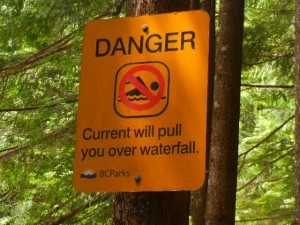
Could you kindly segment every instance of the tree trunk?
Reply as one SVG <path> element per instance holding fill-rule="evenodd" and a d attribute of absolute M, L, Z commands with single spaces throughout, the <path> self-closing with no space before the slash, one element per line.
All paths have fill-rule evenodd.
<path fill-rule="evenodd" d="M 212 125 L 211 148 L 209 166 L 209 174 L 206 219 L 206 224 L 211 225 L 230 225 L 235 223 L 235 208 L 238 158 L 238 142 L 240 99 L 241 69 L 242 57 L 243 26 L 244 14 L 244 1 L 228 0 L 222 0 L 220 7 L 220 26 L 217 44 L 214 91 L 214 96 Z"/>
<path fill-rule="evenodd" d="M 126 0 L 126 15 L 129 16 L 135 16 L 149 14 L 155 14 L 171 12 L 185 11 L 189 10 L 190 6 L 190 0 Z"/>
<path fill-rule="evenodd" d="M 200 0 L 190 0 L 190 10 L 198 10 L 200 7 Z"/>
<path fill-rule="evenodd" d="M 134 193 L 117 193 L 115 198 L 114 213 L 114 225 L 159 225 L 163 224 L 178 225 L 188 225 L 189 209 L 189 202 L 190 196 L 189 192 L 184 192 L 156 192 Z"/>
<path fill-rule="evenodd" d="M 215 0 L 206 0 L 201 3 L 201 9 L 207 12 L 210 16 L 210 33 L 209 46 L 210 44 L 209 51 L 209 61 L 208 76 L 209 74 L 208 83 L 208 100 L 207 121 L 207 140 L 206 147 L 207 145 L 206 152 L 206 164 L 207 172 L 209 167 L 210 147 L 211 130 L 212 120 L 213 93 L 214 85 L 215 63 Z M 205 182 L 200 190 L 194 191 L 191 203 L 191 211 L 192 221 L 193 225 L 204 225 L 205 223 L 206 205 L 207 199 L 208 173 L 206 173 L 206 177 Z"/>
<path fill-rule="evenodd" d="M 295 0 L 295 5 L 296 13 L 295 17 L 296 19 L 295 23 L 296 39 L 296 65 L 295 82 L 296 104 L 295 125 L 295 143 L 296 147 L 295 150 L 295 180 L 296 178 L 295 185 L 295 197 L 296 201 L 295 218 L 295 223 L 296 225 L 300 225 L 300 0 Z"/>
<path fill-rule="evenodd" d="M 184 191 L 174 192 L 152 192 L 130 193 L 117 193 L 115 197 L 114 208 L 114 213 L 113 224 L 116 225 L 188 225 L 189 221 L 189 214 L 190 192 Z M 126 16 L 135 16 L 147 14 L 153 14 L 189 10 L 190 4 L 190 0 L 126 0 Z"/>

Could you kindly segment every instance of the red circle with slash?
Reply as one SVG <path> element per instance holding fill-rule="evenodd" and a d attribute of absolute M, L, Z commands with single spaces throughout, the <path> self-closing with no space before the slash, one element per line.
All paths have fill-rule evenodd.
<path fill-rule="evenodd" d="M 119 88 L 119 94 L 122 101 L 125 105 L 131 108 L 139 111 L 148 109 L 154 106 L 160 101 L 163 96 L 165 87 L 165 82 L 163 78 L 163 76 L 159 70 L 152 66 L 148 65 L 139 65 L 130 69 L 123 77 L 120 83 Z M 136 73 L 141 71 L 148 71 L 152 73 L 157 78 L 159 85 L 159 87 L 157 95 L 155 95 L 137 79 L 134 75 Z M 144 104 L 136 104 L 132 102 L 128 99 L 126 95 L 125 86 L 128 82 L 130 83 L 136 88 L 150 101 Z"/>

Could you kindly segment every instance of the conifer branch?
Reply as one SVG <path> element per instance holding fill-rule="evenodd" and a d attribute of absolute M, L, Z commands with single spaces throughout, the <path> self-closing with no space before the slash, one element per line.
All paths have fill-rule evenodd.
<path fill-rule="evenodd" d="M 67 35 L 51 44 L 29 57 L 19 63 L 16 64 L 9 67 L 4 68 L 0 73 L 0 78 L 3 77 L 9 76 L 14 71 L 18 69 L 25 68 L 50 55 L 52 55 L 66 50 L 72 45 L 68 44 L 75 36 L 74 37 L 75 32 L 70 33 L 72 34 Z"/>
<path fill-rule="evenodd" d="M 249 181 L 239 188 L 238 187 L 237 192 L 245 188 L 255 181 L 259 176 L 263 174 L 266 170 L 270 168 L 270 166 L 274 164 L 275 163 L 288 155 L 293 153 L 294 151 L 294 149 L 293 149 L 289 151 L 277 158 L 268 163 L 268 165 L 266 166 L 256 175 Z"/>
<path fill-rule="evenodd" d="M 244 152 L 240 154 L 239 154 L 238 158 L 243 157 L 240 164 L 241 164 L 238 171 L 241 171 L 243 167 L 245 164 L 244 162 L 248 154 L 249 153 L 253 150 L 255 149 L 267 141 L 281 129 L 291 120 L 296 116 L 294 115 L 293 115 L 285 121 L 279 126 L 276 128 L 264 138 L 256 144 Z"/>
<path fill-rule="evenodd" d="M 32 55 L 20 62 L 11 66 L 5 68 L 1 71 L 0 72 L 0 78 L 9 76 L 19 69 L 23 69 L 27 70 L 28 68 L 26 67 L 32 68 L 32 64 L 36 63 L 41 60 L 47 57 L 48 56 L 53 55 L 67 50 L 74 44 L 68 44 L 75 38 L 75 34 L 76 34 L 82 30 L 82 28 L 80 28 L 52 43 L 46 47 L 36 53 Z M 125 0 L 121 0 L 115 2 L 112 7 L 108 7 L 109 8 L 98 17 L 94 19 L 97 19 L 102 18 L 108 16 L 113 16 L 115 17 L 119 15 L 125 3 Z M 111 8 L 115 9 L 115 11 L 111 12 Z"/>
<path fill-rule="evenodd" d="M 77 197 L 78 197 L 79 194 L 77 193 L 75 194 L 65 201 L 59 205 L 55 207 L 47 214 L 42 218 L 38 221 L 33 224 L 34 225 L 39 225 L 43 223 L 44 221 L 48 221 L 51 217 L 54 214 L 65 207 L 69 204 Z"/>
<path fill-rule="evenodd" d="M 254 66 L 263 64 L 277 60 L 284 58 L 289 58 L 294 56 L 294 53 L 292 52 L 288 52 L 286 53 L 281 53 L 281 54 L 279 53 L 271 55 L 265 55 L 265 57 L 269 57 L 266 60 L 257 62 L 243 62 L 242 64 L 245 66 Z"/>
<path fill-rule="evenodd" d="M 244 152 L 239 155 L 239 157 L 245 156 L 243 157 L 245 158 L 247 154 L 258 147 L 265 142 L 275 134 L 291 120 L 296 116 L 294 115 L 293 115 L 276 128 L 268 135 L 256 144 Z"/>
<path fill-rule="evenodd" d="M 82 204 L 71 210 L 65 214 L 54 221 L 51 225 L 57 225 L 61 224 L 75 216 L 77 214 L 90 207 L 95 205 L 101 201 L 105 201 L 109 199 L 111 196 L 112 195 L 104 194 L 97 194 L 97 196 L 90 201 Z"/>
<path fill-rule="evenodd" d="M 258 158 L 247 161 L 246 160 L 242 163 L 246 164 L 250 164 L 261 161 L 266 158 L 271 157 L 269 156 L 274 156 L 274 154 L 285 151 L 286 150 L 290 150 L 295 148 L 295 146 L 289 146 L 289 147 L 277 149 L 278 150 L 271 151 L 267 153 L 262 156 L 258 157 Z M 242 165 L 241 167 L 243 167 Z"/>

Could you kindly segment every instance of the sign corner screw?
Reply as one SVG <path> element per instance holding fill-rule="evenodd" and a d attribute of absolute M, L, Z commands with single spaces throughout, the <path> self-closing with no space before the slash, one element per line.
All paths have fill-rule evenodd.
<path fill-rule="evenodd" d="M 142 26 L 142 30 L 143 32 L 147 32 L 149 29 L 149 25 L 147 24 L 143 24 Z"/>
<path fill-rule="evenodd" d="M 137 175 L 134 177 L 136 184 L 137 182 L 137 184 L 141 182 L 142 178 L 141 175 Z"/>

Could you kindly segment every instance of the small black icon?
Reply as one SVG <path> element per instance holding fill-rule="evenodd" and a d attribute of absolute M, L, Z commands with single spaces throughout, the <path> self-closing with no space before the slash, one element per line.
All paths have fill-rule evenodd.
<path fill-rule="evenodd" d="M 135 88 L 131 90 L 127 92 L 126 91 L 126 96 L 130 96 L 132 98 L 128 98 L 129 101 L 133 101 L 148 100 L 148 98 L 143 94 L 141 92 L 138 88 Z M 159 88 L 159 82 L 155 81 L 153 81 L 150 85 L 150 89 L 154 91 L 158 90 Z M 139 84 L 143 85 L 148 91 L 149 89 L 144 82 L 140 76 L 136 77 L 136 79 L 141 83 Z M 127 83 L 126 81 L 126 85 L 130 84 L 132 83 L 128 81 Z M 166 98 L 167 97 L 163 96 L 162 99 Z M 120 101 L 122 100 L 118 99 L 119 102 L 122 102 Z M 144 97 L 139 97 L 142 95 Z"/>
<path fill-rule="evenodd" d="M 81 174 L 80 177 L 81 178 L 93 179 L 97 177 L 97 174 L 95 173 L 91 174 Z"/>

